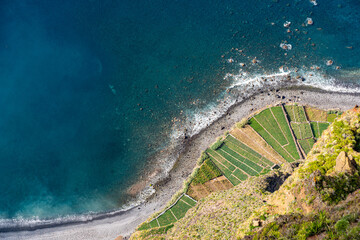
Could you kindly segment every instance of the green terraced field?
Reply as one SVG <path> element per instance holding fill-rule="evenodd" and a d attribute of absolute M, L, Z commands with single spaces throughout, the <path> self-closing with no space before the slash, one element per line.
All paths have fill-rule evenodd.
<path fill-rule="evenodd" d="M 231 149 L 237 152 L 252 161 L 260 165 L 265 167 L 268 166 L 272 166 L 275 164 L 269 160 L 258 153 L 249 147 L 242 143 L 231 135 L 228 135 L 226 139 L 225 140 L 225 144 Z"/>
<path fill-rule="evenodd" d="M 321 136 L 324 130 L 325 130 L 329 127 L 330 123 L 318 123 L 320 135 Z"/>
<path fill-rule="evenodd" d="M 228 153 L 222 149 L 221 148 L 218 152 L 221 156 L 231 163 L 237 168 L 241 169 L 242 170 L 246 173 L 251 176 L 256 176 L 258 172 L 247 165 L 245 164 L 241 161 L 235 157 Z"/>
<path fill-rule="evenodd" d="M 189 198 L 184 196 L 171 208 L 172 213 L 175 215 L 177 219 L 183 218 L 188 210 L 192 207 L 192 206 L 187 203 L 181 199 L 185 198 Z"/>
<path fill-rule="evenodd" d="M 227 179 L 235 186 L 241 182 L 240 180 L 246 178 L 243 176 L 242 175 L 245 175 L 247 180 L 247 177 L 249 177 L 245 174 L 243 172 L 240 179 L 237 177 L 240 177 L 240 174 L 234 175 L 236 170 L 234 167 L 234 170 L 231 170 L 227 168 L 216 159 L 218 158 L 215 158 L 211 157 L 211 159 L 222 172 Z M 208 148 L 207 152 L 209 150 Z"/>
<path fill-rule="evenodd" d="M 209 158 L 217 165 L 217 166 L 227 178 L 232 174 L 233 170 L 228 169 L 228 168 L 219 162 L 216 158 L 212 157 Z"/>
<path fill-rule="evenodd" d="M 312 138 L 308 138 L 310 139 L 299 140 L 299 142 L 302 148 L 305 152 L 307 154 L 309 153 L 313 146 L 315 142 L 316 141 Z"/>
<path fill-rule="evenodd" d="M 290 119 L 290 121 L 295 122 L 301 123 L 302 122 L 307 122 L 307 120 L 304 109 L 302 106 L 289 105 L 285 105 L 285 109 Z"/>
<path fill-rule="evenodd" d="M 246 158 L 235 151 L 234 151 L 231 149 L 226 145 L 225 145 L 220 149 L 224 151 L 229 155 L 230 155 L 234 158 L 235 158 L 243 163 L 253 169 L 257 172 L 261 172 L 263 168 L 254 162 Z"/>
<path fill-rule="evenodd" d="M 315 138 L 319 138 L 324 130 L 326 130 L 330 124 L 329 123 L 325 123 L 311 122 L 311 129 L 313 130 L 314 136 Z"/>
<path fill-rule="evenodd" d="M 282 130 L 273 115 L 271 110 L 270 109 L 266 109 L 257 115 L 253 117 L 250 121 L 250 126 L 252 121 L 251 120 L 255 121 L 270 133 L 281 145 L 285 145 L 288 144 L 288 140 L 286 135 L 280 130 Z"/>
<path fill-rule="evenodd" d="M 192 206 L 192 207 L 196 205 L 196 201 L 194 201 L 194 200 L 190 198 L 185 195 L 184 195 L 181 200 L 185 201 L 187 203 Z"/>
<path fill-rule="evenodd" d="M 245 180 L 250 176 L 257 176 L 263 171 L 263 167 L 255 162 L 251 161 L 251 160 L 235 151 L 226 144 L 229 144 L 234 148 L 239 146 L 232 143 L 230 141 L 225 144 L 219 149 L 215 151 L 211 149 L 207 149 L 207 153 L 208 153 L 211 159 L 215 164 L 223 173 L 230 182 L 234 185 L 236 185 Z M 262 157 L 259 154 L 254 151 L 254 154 L 258 157 Z"/>
<path fill-rule="evenodd" d="M 222 174 L 216 166 L 210 159 L 206 159 L 195 176 L 194 177 L 192 181 L 193 184 L 203 184 L 208 181 L 217 177 L 221 176 Z"/>
<path fill-rule="evenodd" d="M 291 122 L 291 126 L 294 132 L 295 136 L 297 139 L 301 139 L 312 138 L 313 136 L 311 125 L 308 123 L 295 123 Z"/>
<path fill-rule="evenodd" d="M 334 122 L 334 120 L 339 116 L 336 114 L 328 114 L 327 117 L 327 122 L 331 122 L 329 123 Z"/>
<path fill-rule="evenodd" d="M 217 161 L 213 162 L 221 169 L 219 165 L 226 168 L 232 172 L 236 169 L 235 168 L 234 164 L 231 163 L 231 161 L 229 161 L 220 154 L 217 152 L 211 149 L 207 149 L 207 152 L 211 158 L 215 159 Z"/>
<path fill-rule="evenodd" d="M 158 217 L 158 219 L 157 219 L 160 225 L 160 226 L 164 226 L 168 225 L 177 221 L 173 215 L 168 209 L 167 211 Z"/>
<path fill-rule="evenodd" d="M 230 182 L 235 186 L 239 184 L 241 181 L 235 176 L 231 174 L 232 175 L 230 175 L 227 177 Z"/>
<path fill-rule="evenodd" d="M 303 106 L 284 106 L 285 112 L 281 106 L 272 107 L 264 110 L 249 120 L 249 125 L 278 153 L 288 162 L 292 162 L 300 158 L 287 120 L 286 115 L 289 117 L 294 134 L 297 139 L 299 144 L 306 154 L 308 154 L 315 142 L 314 138 L 319 138 L 324 130 L 329 126 L 329 123 L 321 122 L 311 122 L 309 125 Z M 223 175 L 234 185 L 236 185 L 246 180 L 251 176 L 257 176 L 267 174 L 275 164 L 233 136 L 228 134 L 224 140 L 218 140 L 216 144 L 206 150 L 207 157 L 192 180 L 192 183 L 198 184 L 203 184 L 210 180 Z M 196 205 L 196 201 L 184 194 L 172 207 L 168 209 L 161 215 L 151 221 L 140 226 L 139 230 L 169 226 L 178 220 L 184 217 L 189 209 Z M 333 121 L 337 114 L 328 114 L 328 120 Z"/>
<path fill-rule="evenodd" d="M 184 195 L 169 209 L 168 209 L 161 215 L 157 218 L 153 219 L 151 222 L 143 224 L 139 229 L 139 230 L 143 230 L 151 228 L 159 227 L 159 223 L 160 225 L 161 226 L 165 226 L 175 222 L 179 219 L 184 217 L 187 211 L 191 208 L 197 204 L 195 203 L 197 202 L 185 195 Z"/>
<path fill-rule="evenodd" d="M 240 181 L 245 181 L 248 177 L 247 175 L 240 171 L 241 170 L 236 169 L 233 173 L 233 175 L 237 177 L 237 179 L 242 180 Z"/>
<path fill-rule="evenodd" d="M 286 119 L 281 107 L 273 107 L 263 111 L 254 117 L 249 120 L 250 126 L 270 145 L 286 160 L 289 162 L 292 162 L 299 159 L 300 157 L 298 152 L 289 127 L 287 123 Z M 278 140 L 281 139 L 281 141 Z"/>

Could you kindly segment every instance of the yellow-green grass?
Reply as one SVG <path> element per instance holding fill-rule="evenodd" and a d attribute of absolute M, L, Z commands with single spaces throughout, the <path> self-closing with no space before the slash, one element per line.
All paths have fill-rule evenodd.
<path fill-rule="evenodd" d="M 244 144 L 242 142 L 230 135 L 228 135 L 224 142 L 231 149 L 237 152 L 252 161 L 264 167 L 268 166 L 272 166 L 275 164 L 260 154 Z"/>
<path fill-rule="evenodd" d="M 237 168 L 241 169 L 242 170 L 246 173 L 251 176 L 255 176 L 259 173 L 254 169 L 252 168 L 248 165 L 244 163 L 243 159 L 240 160 L 237 156 L 234 156 L 228 152 L 223 149 L 221 149 L 217 151 L 221 156 L 232 164 Z"/>
<path fill-rule="evenodd" d="M 212 161 L 209 158 L 204 161 L 204 163 L 200 166 L 199 170 L 192 180 L 191 184 L 203 184 L 208 181 L 217 177 L 221 176 L 222 174 L 221 172 Z"/>
<path fill-rule="evenodd" d="M 223 164 L 223 161 L 227 161 L 227 164 L 233 164 L 230 162 L 236 162 L 237 166 L 238 165 L 242 164 L 233 159 L 230 156 L 223 152 L 223 155 L 222 155 L 221 155 L 217 152 L 213 152 L 211 151 L 213 150 L 209 149 L 207 151 L 210 156 L 210 158 L 214 163 L 221 171 L 223 174 L 234 186 L 238 184 L 243 180 L 246 180 L 248 177 L 248 175 L 237 167 L 234 167 L 234 165 L 230 165 L 233 167 L 230 169 Z M 249 170 L 255 175 L 257 174 L 254 170 Z M 224 154 L 228 159 L 224 158 L 223 156 Z M 227 160 L 231 159 L 231 161 Z M 242 167 L 244 168 L 243 164 Z"/>
<path fill-rule="evenodd" d="M 324 130 L 326 130 L 330 124 L 328 123 L 312 122 L 311 123 L 311 127 L 313 131 L 314 135 L 315 138 L 319 138 Z"/>
<path fill-rule="evenodd" d="M 327 117 L 327 122 L 331 122 L 329 123 L 334 122 L 334 120 L 339 116 L 336 114 L 328 114 Z"/>
<path fill-rule="evenodd" d="M 312 121 L 317 122 L 315 121 L 326 122 L 327 120 L 327 112 L 322 110 L 306 106 L 305 109 L 307 116 L 309 120 L 310 121 Z"/>
<path fill-rule="evenodd" d="M 307 122 L 307 120 L 304 109 L 302 106 L 289 105 L 285 105 L 285 109 L 287 114 L 288 114 L 290 121 L 295 122 L 299 122 L 297 123 L 303 122 Z"/>
<path fill-rule="evenodd" d="M 235 166 L 230 162 L 226 159 L 221 156 L 218 152 L 213 150 L 209 148 L 208 150 L 207 148 L 207 153 L 208 153 L 210 157 L 216 160 L 214 163 L 222 170 L 219 166 L 220 165 L 224 167 L 230 171 L 233 172 L 235 170 Z"/>
<path fill-rule="evenodd" d="M 253 169 L 258 173 L 262 171 L 263 167 L 262 167 L 254 162 L 250 160 L 244 156 L 228 147 L 227 145 L 223 145 L 221 149 L 219 149 L 225 151 L 225 152 L 243 163 Z"/>
<path fill-rule="evenodd" d="M 172 207 L 168 209 L 162 214 L 158 216 L 158 217 L 147 223 L 144 223 L 137 229 L 141 231 L 152 228 L 156 228 L 166 226 L 176 222 L 178 220 L 184 217 L 187 211 L 191 208 L 196 205 L 196 201 L 192 199 L 186 195 L 183 195 Z"/>
<path fill-rule="evenodd" d="M 163 214 L 158 217 L 158 219 L 157 219 L 160 225 L 160 226 L 164 226 L 168 225 L 177 221 L 173 214 L 172 214 L 170 210 L 168 210 L 163 213 Z"/>
<path fill-rule="evenodd" d="M 315 142 L 316 141 L 312 138 L 307 139 L 299 140 L 299 143 L 304 151 L 305 151 L 306 155 L 309 153 L 313 146 Z"/>
<path fill-rule="evenodd" d="M 301 139 L 312 138 L 313 136 L 312 128 L 311 127 L 309 123 L 297 123 L 291 122 L 291 126 L 294 132 L 295 136 L 297 139 Z"/>
<path fill-rule="evenodd" d="M 177 201 L 175 205 L 173 205 L 170 209 L 166 210 L 163 214 L 158 217 L 157 220 L 160 225 L 161 226 L 165 226 L 175 222 L 179 219 L 185 216 L 186 212 L 196 204 L 196 202 L 188 197 L 184 195 Z M 152 220 L 156 222 L 156 219 Z"/>
<path fill-rule="evenodd" d="M 194 206 L 196 205 L 196 201 L 192 199 L 185 195 L 184 195 L 181 200 L 184 201 L 193 207 Z"/>
<path fill-rule="evenodd" d="M 298 152 L 290 130 L 283 112 L 281 107 L 273 107 L 263 111 L 254 117 L 250 119 L 250 125 L 266 142 L 286 160 L 289 162 L 292 162 L 299 159 L 300 157 Z"/>
<path fill-rule="evenodd" d="M 181 199 L 171 208 L 172 213 L 174 214 L 177 219 L 180 219 L 184 217 L 186 213 L 186 212 L 193 206 L 189 204 Z M 182 198 L 188 198 L 184 196 L 183 196 Z"/>

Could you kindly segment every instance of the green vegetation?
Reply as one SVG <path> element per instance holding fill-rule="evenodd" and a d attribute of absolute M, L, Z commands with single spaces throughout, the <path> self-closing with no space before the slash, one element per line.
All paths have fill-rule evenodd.
<path fill-rule="evenodd" d="M 320 110 L 313 110 L 306 107 L 306 114 L 303 106 L 292 105 L 294 106 L 279 106 L 268 108 L 249 119 L 245 118 L 235 126 L 240 129 L 228 131 L 205 151 L 201 155 L 198 160 L 198 166 L 187 180 L 183 188 L 169 204 L 173 204 L 166 208 L 164 212 L 149 221 L 142 224 L 138 227 L 138 236 L 149 239 L 182 239 L 184 235 L 189 239 L 207 238 L 212 239 L 237 236 L 238 231 L 235 226 L 239 225 L 239 217 L 244 220 L 252 214 L 257 214 L 248 206 L 262 206 L 267 203 L 261 199 L 266 194 L 267 188 L 256 188 L 253 176 L 261 176 L 267 174 L 277 174 L 282 170 L 272 171 L 271 167 L 275 164 L 264 156 L 236 138 L 239 130 L 244 132 L 248 130 L 264 139 L 266 143 L 261 140 L 261 144 L 270 147 L 287 161 L 292 162 L 300 158 L 294 139 L 295 136 L 299 144 L 307 155 L 310 151 L 316 140 L 330 124 L 326 122 L 308 122 L 306 115 L 310 112 L 314 118 L 334 120 L 339 114 L 337 112 L 328 114 Z M 341 139 L 332 139 L 327 147 L 334 150 L 323 152 L 317 150 L 312 151 L 320 156 L 304 170 L 299 174 L 309 180 L 309 175 L 318 169 L 321 174 L 316 174 L 315 188 L 323 200 L 332 203 L 336 203 L 355 190 L 360 184 L 360 179 L 357 172 L 352 179 L 349 175 L 329 175 L 332 171 L 337 154 L 340 148 L 337 144 L 345 144 L 353 143 L 352 147 L 360 149 L 356 141 L 346 141 L 349 132 L 343 131 L 339 135 L 347 135 Z M 303 219 L 303 216 L 295 216 L 296 223 L 287 227 L 292 234 L 290 239 L 304 239 L 324 231 L 330 231 L 334 236 L 338 236 L 340 232 L 345 236 L 355 236 L 360 230 L 351 226 L 351 221 L 347 219 L 331 223 L 325 220 L 321 212 L 320 216 Z M 200 209 L 198 204 L 191 213 L 186 214 L 189 209 L 195 206 L 197 202 L 185 194 L 189 183 L 196 187 L 196 191 L 208 194 L 214 191 L 209 197 L 210 201 L 221 200 L 215 212 L 210 206 L 204 215 L 199 216 L 193 215 Z M 278 239 L 288 235 L 284 234 L 282 222 L 271 222 L 267 225 L 254 227 L 250 222 L 250 234 L 256 239 Z M 229 195 L 224 199 L 225 195 L 215 190 L 208 191 L 209 186 L 207 182 L 223 174 L 236 188 L 227 190 L 234 193 L 232 204 L 221 205 L 229 200 Z M 198 224 L 218 222 L 220 217 L 222 223 L 214 228 L 209 232 Z M 183 230 L 185 234 L 180 237 L 168 238 L 164 236 L 179 231 L 178 224 L 186 226 Z M 259 213 L 256 218 L 265 221 L 276 218 L 270 217 L 268 213 Z M 310 204 L 319 199 L 312 195 L 311 197 L 306 196 L 304 202 Z M 192 222 L 193 216 L 200 217 L 196 222 Z M 257 150 L 269 157 L 269 152 Z M 341 149 L 351 152 L 348 148 L 342 145 Z M 205 195 L 195 195 L 197 200 Z M 338 127 L 345 129 L 350 124 L 346 125 Z M 192 233 L 188 235 L 188 229 L 193 229 Z M 354 132 L 354 138 L 360 139 Z M 229 213 L 230 209 L 237 209 L 233 212 Z M 206 214 L 210 214 L 208 218 L 203 218 Z M 258 183 L 265 184 L 268 180 Z M 216 182 L 216 184 L 223 184 L 223 182 Z M 332 225 L 329 229 L 326 224 Z M 203 204 L 203 199 L 198 202 Z M 219 212 L 219 208 L 225 208 Z M 290 126 L 287 118 L 291 121 Z M 291 130 L 293 128 L 294 138 Z"/>
<path fill-rule="evenodd" d="M 249 160 L 238 153 L 229 148 L 227 145 L 222 145 L 224 146 L 220 149 L 225 152 L 232 157 L 237 160 L 241 162 L 252 169 L 259 173 L 260 172 L 261 172 L 263 168 L 252 161 Z"/>
<path fill-rule="evenodd" d="M 258 153 L 249 147 L 242 143 L 238 140 L 234 138 L 235 137 L 229 135 L 225 140 L 225 145 L 226 145 L 231 149 L 235 151 L 252 161 L 262 166 L 271 166 L 275 164 L 269 160 Z"/>
<path fill-rule="evenodd" d="M 191 205 L 182 199 L 187 198 L 188 200 L 188 197 L 183 196 L 171 209 L 171 210 L 177 219 L 183 218 L 188 210 L 194 205 Z"/>
<path fill-rule="evenodd" d="M 320 154 L 318 154 L 315 160 L 310 162 L 307 167 L 303 172 L 303 173 L 308 175 L 316 171 L 320 172 L 316 175 L 316 188 L 320 193 L 323 200 L 329 203 L 337 203 L 345 198 L 350 193 L 356 190 L 360 184 L 359 172 L 357 170 L 354 175 L 342 174 L 332 174 L 336 163 L 336 159 L 341 152 L 344 151 L 350 156 L 359 164 L 359 156 L 355 150 L 358 149 L 360 142 L 360 131 L 358 127 L 360 122 L 360 115 L 358 114 L 350 120 L 350 118 L 337 121 L 333 123 L 331 131 L 328 135 L 327 144 L 323 148 Z"/>
<path fill-rule="evenodd" d="M 186 196 L 183 196 L 181 200 L 185 202 L 191 206 L 192 206 L 192 207 L 196 205 L 196 201 L 195 201 L 192 199 Z"/>
<path fill-rule="evenodd" d="M 188 210 L 194 206 L 195 206 L 197 202 L 185 195 L 183 195 L 173 206 L 165 211 L 165 212 L 154 219 L 152 221 L 141 224 L 138 228 L 139 231 L 142 231 L 153 228 L 163 227 L 171 224 L 176 222 L 179 219 L 183 218 Z M 160 228 L 159 231 L 163 231 L 164 229 L 165 228 Z M 155 232 L 151 232 L 152 235 Z M 169 229 L 167 227 L 166 231 Z M 173 226 L 172 224 L 170 228 Z"/>
<path fill-rule="evenodd" d="M 319 131 L 319 137 L 322 135 L 323 131 L 327 129 L 328 128 L 330 124 L 328 123 L 318 123 Z"/>
<path fill-rule="evenodd" d="M 291 122 L 296 122 L 298 123 L 307 122 L 307 120 L 304 109 L 302 106 L 289 105 L 285 105 L 285 110 L 289 117 Z"/>
<path fill-rule="evenodd" d="M 212 150 L 216 150 L 222 146 L 223 142 L 221 139 L 219 139 L 210 147 Z"/>
<path fill-rule="evenodd" d="M 200 157 L 197 162 L 197 163 L 199 166 L 207 159 L 209 159 L 209 157 L 206 152 L 202 152 Z"/>
<path fill-rule="evenodd" d="M 212 149 L 208 149 L 207 153 L 215 164 L 233 185 L 236 185 L 245 180 L 250 176 L 256 176 L 260 175 L 263 171 L 265 167 L 269 167 L 274 165 L 273 163 L 252 149 L 248 147 L 233 137 L 228 135 L 221 146 L 215 151 Z"/>
<path fill-rule="evenodd" d="M 291 126 L 294 132 L 296 138 L 300 140 L 302 139 L 311 138 L 313 137 L 313 135 L 311 127 L 309 123 L 291 123 Z"/>
<path fill-rule="evenodd" d="M 245 124 L 246 126 L 249 122 L 250 121 L 246 118 L 244 118 L 239 122 L 238 122 L 235 124 L 237 128 L 241 128 L 245 127 Z"/>
<path fill-rule="evenodd" d="M 252 235 L 252 240 L 279 239 L 288 239 L 305 240 L 310 238 L 308 237 L 317 236 L 313 239 L 346 240 L 360 239 L 360 225 L 358 222 L 358 213 L 350 214 L 356 218 L 348 218 L 349 215 L 343 217 L 337 221 L 332 219 L 330 215 L 323 211 L 321 211 L 316 215 L 305 216 L 301 215 L 290 215 L 282 216 L 267 224 L 264 228 L 257 232 L 253 231 L 254 227 L 250 228 L 248 235 Z M 285 217 L 288 221 L 282 221 Z"/>
<path fill-rule="evenodd" d="M 236 178 L 242 181 L 245 181 L 248 177 L 247 175 L 240 171 L 241 170 L 236 169 L 233 173 L 234 176 L 236 176 Z"/>
<path fill-rule="evenodd" d="M 266 130 L 273 136 L 273 138 L 277 140 L 281 145 L 285 145 L 288 144 L 288 138 L 291 138 L 291 135 L 287 136 L 282 132 L 282 130 L 279 125 L 281 124 L 276 121 L 276 120 L 270 108 L 263 111 L 251 119 L 252 120 L 254 119 L 256 121 Z M 251 125 L 253 121 L 251 121 L 250 122 L 250 127 Z M 286 122 L 285 123 L 287 126 Z"/>
<path fill-rule="evenodd" d="M 286 160 L 289 162 L 292 162 L 299 159 L 299 154 L 297 151 L 295 143 L 285 117 L 281 108 L 282 107 L 273 107 L 263 111 L 251 119 L 250 120 L 250 126 L 269 144 Z"/>
<path fill-rule="evenodd" d="M 328 114 L 327 118 L 327 122 L 335 122 L 333 121 L 337 118 L 337 114 Z"/>
<path fill-rule="evenodd" d="M 315 140 L 313 138 L 309 138 L 309 139 L 298 140 L 300 145 L 301 145 L 302 148 L 305 152 L 307 154 L 309 153 L 315 143 Z"/>
<path fill-rule="evenodd" d="M 234 171 L 236 167 L 226 158 L 225 158 L 218 152 L 211 149 L 208 149 L 207 151 L 211 157 L 212 160 L 216 160 L 213 162 L 218 166 L 221 171 L 223 169 L 220 167 L 224 167 L 227 168 L 230 172 Z"/>
<path fill-rule="evenodd" d="M 175 222 L 179 219 L 184 217 L 186 213 L 191 207 L 195 206 L 196 202 L 185 195 L 184 195 L 169 209 L 168 209 L 161 215 L 157 218 L 158 223 L 159 221 L 160 226 L 165 226 Z M 150 222 L 150 227 L 152 224 L 152 222 L 156 221 L 156 219 L 154 219 L 154 220 Z"/>
<path fill-rule="evenodd" d="M 192 184 L 203 184 L 208 181 L 217 177 L 221 176 L 222 174 L 220 171 L 210 159 L 208 156 L 207 158 L 201 166 L 199 170 L 195 176 L 192 181 Z"/>
<path fill-rule="evenodd" d="M 256 176 L 258 172 L 247 165 L 245 164 L 237 158 L 224 150 L 225 149 L 221 149 L 218 151 L 219 155 L 220 155 L 230 163 L 237 168 L 241 169 L 242 170 L 246 173 L 251 176 Z M 235 171 L 235 168 L 234 169 Z"/>
<path fill-rule="evenodd" d="M 161 226 L 165 226 L 175 222 L 176 220 L 172 213 L 169 211 L 171 210 L 167 210 L 167 211 L 158 217 L 158 219 L 157 219 L 160 225 Z"/>
<path fill-rule="evenodd" d="M 154 236 L 154 239 L 161 240 L 166 238 L 159 237 L 159 235 L 164 234 L 165 234 L 175 225 L 171 224 L 164 227 L 160 227 L 152 229 L 146 231 L 142 231 L 145 230 L 147 229 L 142 229 L 138 228 L 138 230 L 141 230 L 141 232 L 139 236 L 137 237 L 140 239 L 151 239 L 150 237 Z"/>
<path fill-rule="evenodd" d="M 309 124 L 311 124 L 311 128 L 314 134 L 315 139 L 316 138 L 319 138 L 322 134 L 322 132 L 328 128 L 329 124 L 329 123 L 312 122 Z"/>
<path fill-rule="evenodd" d="M 230 182 L 235 186 L 239 184 L 240 182 L 241 184 L 241 180 L 240 180 L 234 175 L 232 174 L 227 177 Z"/>

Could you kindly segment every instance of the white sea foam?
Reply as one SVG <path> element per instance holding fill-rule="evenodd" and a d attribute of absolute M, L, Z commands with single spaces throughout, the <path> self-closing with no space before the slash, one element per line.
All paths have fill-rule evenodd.
<path fill-rule="evenodd" d="M 220 95 L 217 101 L 209 104 L 203 108 L 189 111 L 186 112 L 186 121 L 182 126 L 182 128 L 177 127 L 173 129 L 172 135 L 172 139 L 183 138 L 184 135 L 193 136 L 200 132 L 227 112 L 230 107 L 259 92 L 281 87 L 300 86 L 306 86 L 334 92 L 355 93 L 360 93 L 360 89 L 358 86 L 354 87 L 348 87 L 337 84 L 335 79 L 333 77 L 324 75 L 321 71 L 313 71 L 288 69 L 281 67 L 278 72 L 276 72 L 269 74 L 251 74 L 240 70 L 239 74 L 226 74 L 224 78 L 233 80 L 228 88 Z"/>

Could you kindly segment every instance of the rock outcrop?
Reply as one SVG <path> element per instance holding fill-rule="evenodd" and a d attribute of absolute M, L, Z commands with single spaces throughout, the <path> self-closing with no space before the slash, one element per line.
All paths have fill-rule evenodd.
<path fill-rule="evenodd" d="M 353 175 L 356 171 L 357 170 L 356 163 L 351 155 L 347 156 L 349 155 L 344 151 L 341 151 L 336 160 L 335 172 L 338 173 L 347 173 Z"/>

